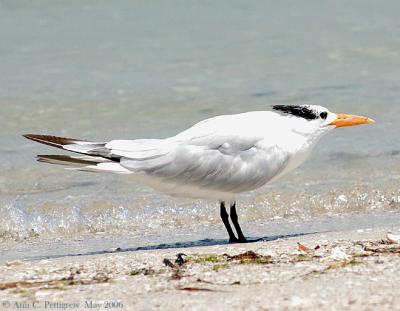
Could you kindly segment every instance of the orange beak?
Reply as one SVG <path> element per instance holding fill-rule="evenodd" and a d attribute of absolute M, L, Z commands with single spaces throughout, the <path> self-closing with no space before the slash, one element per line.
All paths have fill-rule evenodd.
<path fill-rule="evenodd" d="M 333 125 L 337 127 L 337 128 L 342 127 L 353 126 L 358 125 L 375 123 L 375 121 L 367 117 L 360 116 L 356 115 L 342 114 L 337 114 L 337 119 L 330 123 L 329 125 Z"/>

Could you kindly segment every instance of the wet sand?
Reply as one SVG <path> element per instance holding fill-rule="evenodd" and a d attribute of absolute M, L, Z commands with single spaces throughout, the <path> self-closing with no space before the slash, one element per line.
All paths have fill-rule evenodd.
<path fill-rule="evenodd" d="M 198 247 L 129 251 L 77 256 L 63 256 L 58 258 L 22 261 L 10 260 L 0 266 L 0 302 L 2 310 L 15 309 L 23 303 L 26 309 L 71 309 L 80 310 L 109 308 L 124 310 L 173 310 L 177 309 L 206 310 L 211 308 L 217 310 L 400 310 L 400 244 L 389 235 L 389 231 L 398 236 L 400 229 L 389 227 L 312 234 L 288 238 L 244 244 L 226 244 Z M 178 258 L 179 253 L 186 254 Z"/>

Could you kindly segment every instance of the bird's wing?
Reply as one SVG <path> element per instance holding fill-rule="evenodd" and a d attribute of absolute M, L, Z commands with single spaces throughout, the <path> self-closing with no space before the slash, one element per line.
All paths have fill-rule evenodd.
<path fill-rule="evenodd" d="M 223 116 L 204 121 L 181 133 L 174 137 L 162 140 L 112 141 L 105 146 L 111 149 L 111 153 L 121 156 L 121 165 L 134 172 L 158 178 L 164 182 L 179 185 L 191 184 L 203 188 L 211 188 L 217 190 L 231 192 L 245 191 L 259 187 L 278 173 L 286 159 L 284 155 L 275 144 L 266 144 L 264 136 L 258 133 L 256 122 L 251 124 L 233 116 Z"/>
<path fill-rule="evenodd" d="M 205 120 L 201 122 L 173 137 L 165 139 L 148 139 L 126 140 L 113 140 L 105 144 L 105 148 L 109 150 L 110 154 L 119 157 L 123 157 L 141 162 L 148 160 L 159 158 L 178 151 L 186 147 L 190 149 L 203 150 L 216 150 L 223 154 L 234 155 L 251 148 L 259 141 L 263 138 L 262 135 L 258 135 L 256 130 L 248 134 L 248 128 L 240 124 L 235 124 L 236 115 L 230 116 L 220 116 Z"/>
<path fill-rule="evenodd" d="M 261 138 L 253 133 L 249 134 L 245 132 L 241 132 L 234 123 L 236 114 L 231 116 L 221 116 L 212 118 L 202 121 L 173 137 L 165 139 L 148 139 L 126 140 L 113 140 L 105 144 L 105 148 L 109 150 L 114 156 L 124 157 L 140 161 L 165 156 L 177 148 L 186 145 L 190 145 L 202 147 L 210 149 L 224 149 L 224 152 L 249 149 L 253 144 Z M 246 128 L 242 124 L 241 128 Z"/>
<path fill-rule="evenodd" d="M 109 150 L 112 155 L 120 157 L 124 157 L 129 158 L 134 160 L 143 161 L 150 159 L 156 158 L 168 154 L 170 151 L 172 146 L 163 139 L 139 139 L 135 140 L 113 140 L 105 144 L 105 148 Z"/>

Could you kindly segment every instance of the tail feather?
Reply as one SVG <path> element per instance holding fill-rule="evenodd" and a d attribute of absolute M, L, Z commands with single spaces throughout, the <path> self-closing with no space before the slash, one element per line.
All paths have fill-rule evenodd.
<path fill-rule="evenodd" d="M 63 146 L 67 145 L 80 144 L 84 143 L 85 144 L 99 144 L 80 140 L 71 138 L 62 137 L 47 135 L 29 134 L 25 134 L 24 137 L 31 140 L 44 144 L 55 147 L 63 149 Z"/>
<path fill-rule="evenodd" d="M 120 165 L 120 163 L 113 162 L 104 158 L 87 156 L 78 156 L 56 155 L 38 155 L 36 159 L 40 162 L 68 166 L 68 170 L 69 169 L 92 172 L 107 172 L 123 174 L 130 174 L 131 172 Z"/>
<path fill-rule="evenodd" d="M 24 137 L 31 140 L 47 145 L 58 148 L 78 153 L 107 158 L 114 160 L 118 160 L 118 157 L 112 156 L 109 149 L 105 148 L 106 143 L 102 142 L 93 142 L 76 139 L 70 138 L 47 135 L 25 134 Z"/>
<path fill-rule="evenodd" d="M 91 165 L 95 165 L 99 163 L 109 162 L 111 162 L 107 160 L 102 158 L 97 157 L 83 156 L 79 156 L 57 155 L 37 155 L 37 160 L 40 162 L 63 165 L 76 166 L 80 167 L 81 166 Z"/>
<path fill-rule="evenodd" d="M 95 165 L 90 165 L 82 167 L 72 168 L 70 169 L 80 170 L 78 171 L 95 172 L 105 172 L 121 174 L 131 174 L 133 173 L 129 170 L 120 165 L 120 163 L 112 162 L 109 162 L 105 163 L 99 163 Z"/>
<path fill-rule="evenodd" d="M 54 147 L 81 154 L 80 156 L 56 155 L 37 155 L 37 161 L 53 164 L 68 166 L 68 169 L 96 172 L 108 172 L 124 174 L 130 174 L 132 172 L 120 165 L 120 156 L 112 154 L 110 149 L 105 147 L 106 143 L 85 141 L 77 139 L 45 135 L 27 134 L 23 136 L 31 140 Z"/>

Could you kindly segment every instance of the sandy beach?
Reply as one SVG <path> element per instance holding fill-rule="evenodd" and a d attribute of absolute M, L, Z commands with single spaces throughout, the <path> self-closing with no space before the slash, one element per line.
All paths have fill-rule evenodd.
<path fill-rule="evenodd" d="M 301 310 L 400 310 L 400 245 L 396 240 L 399 234 L 390 227 L 350 231 L 312 234 L 304 236 L 243 244 L 228 244 L 200 247 L 136 251 L 116 251 L 105 254 L 62 257 L 32 261 L 9 260 L 0 267 L 0 298 L 2 310 L 23 308 L 35 310 L 48 309 L 78 310 L 93 309 L 147 310 L 161 309 L 166 310 L 186 309 L 197 310 Z"/>
<path fill-rule="evenodd" d="M 400 47 L 399 1 L 342 1 L 246 1 L 41 1 L 0 1 L 0 125 L 0 310 L 260 310 L 400 310 L 400 122 L 400 89 L 399 85 Z M 174 136 L 203 120 L 217 116 L 272 110 L 275 105 L 319 105 L 327 110 L 304 115 L 310 122 L 323 119 L 324 113 L 364 115 L 375 120 L 375 125 L 335 129 L 320 141 L 304 164 L 282 179 L 236 197 L 238 216 L 245 236 L 259 241 L 246 244 L 228 244 L 218 200 L 177 198 L 155 191 L 127 175 L 91 174 L 37 162 L 36 155 L 73 155 L 23 138 L 28 133 L 62 136 L 97 142 L 117 140 L 160 139 Z M 307 127 L 281 131 L 267 117 L 263 123 L 251 122 L 241 128 L 239 122 L 229 127 L 242 138 L 253 126 L 256 130 L 251 141 L 270 136 L 280 146 L 290 132 L 301 135 Z M 222 157 L 229 154 L 228 149 L 243 151 L 243 160 L 255 150 L 235 139 L 218 140 L 201 147 L 194 142 L 195 150 L 219 150 Z M 278 173 L 285 171 L 272 163 L 290 163 L 275 155 L 281 149 L 271 146 L 261 165 Z M 236 171 L 236 160 L 224 170 L 218 161 L 216 167 L 197 177 Z M 205 160 L 198 165 L 189 165 L 188 173 L 209 162 Z M 287 150 L 299 150 L 296 137 Z M 169 157 L 168 148 L 162 147 L 158 155 Z M 194 137 L 196 141 L 209 136 L 201 134 Z M 149 162 L 161 163 L 150 155 Z M 223 189 L 234 189 L 223 182 Z M 181 180 L 189 181 L 191 173 Z"/>

